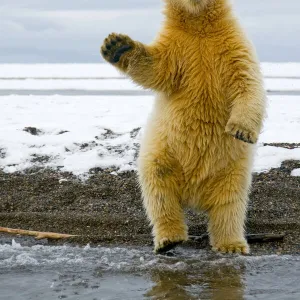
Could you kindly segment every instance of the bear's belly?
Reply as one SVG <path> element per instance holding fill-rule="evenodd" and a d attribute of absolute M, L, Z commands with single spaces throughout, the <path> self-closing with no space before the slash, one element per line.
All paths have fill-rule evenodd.
<path fill-rule="evenodd" d="M 164 95 L 158 95 L 152 115 L 148 121 L 142 143 L 141 154 L 153 153 L 150 155 L 154 157 L 165 152 L 170 153 L 177 163 L 181 166 L 187 180 L 192 177 L 198 181 L 202 180 L 221 169 L 225 167 L 246 153 L 248 147 L 245 143 L 236 140 L 225 133 L 225 129 L 229 116 L 229 110 L 223 102 L 218 105 L 211 105 L 207 100 L 205 103 L 201 102 L 191 103 L 187 101 L 174 101 L 168 98 Z"/>
<path fill-rule="evenodd" d="M 243 155 L 246 149 L 243 143 L 226 134 L 225 129 L 229 117 L 228 108 L 221 104 L 218 106 L 213 106 L 206 103 L 194 103 L 187 105 L 179 105 L 169 102 L 169 107 L 161 111 L 160 117 L 161 123 L 159 127 L 166 135 L 167 146 L 172 155 L 180 164 L 188 178 L 191 173 L 200 180 L 204 179 L 212 173 L 217 171 L 223 168 Z"/>
<path fill-rule="evenodd" d="M 195 126 L 180 128 L 177 127 L 166 131 L 169 132 L 167 139 L 169 148 L 176 159 L 182 166 L 185 173 L 193 172 L 196 170 L 203 170 L 205 164 L 206 174 L 210 170 L 215 169 L 217 164 L 219 168 L 224 166 L 230 152 L 228 145 L 228 140 L 224 133 L 223 127 L 213 124 L 209 124 L 199 121 Z"/>
<path fill-rule="evenodd" d="M 213 144 L 216 146 L 221 143 L 224 138 L 225 127 L 229 118 L 229 114 L 225 112 L 228 110 L 223 106 L 225 105 L 214 106 L 209 103 L 201 103 L 200 101 L 195 103 L 187 103 L 187 101 L 174 102 L 170 101 L 165 109 L 161 113 L 162 124 L 167 125 L 168 139 L 169 143 L 173 145 L 184 145 L 189 148 L 202 152 L 206 152 L 207 148 Z"/>

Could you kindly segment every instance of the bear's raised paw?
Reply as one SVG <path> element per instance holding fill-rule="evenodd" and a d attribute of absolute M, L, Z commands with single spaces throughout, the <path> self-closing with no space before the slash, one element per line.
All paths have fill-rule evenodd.
<path fill-rule="evenodd" d="M 123 55 L 134 49 L 135 44 L 133 40 L 129 37 L 126 35 L 112 33 L 105 39 L 103 44 L 101 48 L 101 53 L 104 59 L 113 64 L 114 64 L 118 63 Z"/>

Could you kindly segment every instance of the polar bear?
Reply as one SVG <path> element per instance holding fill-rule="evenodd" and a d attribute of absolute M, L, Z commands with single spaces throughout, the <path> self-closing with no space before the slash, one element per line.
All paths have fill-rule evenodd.
<path fill-rule="evenodd" d="M 165 0 L 165 21 L 159 35 L 152 44 L 146 45 L 133 40 L 126 35 L 112 33 L 105 40 L 101 50 L 103 57 L 138 84 L 157 93 L 156 101 L 142 140 L 138 164 L 138 171 L 145 207 L 153 229 L 155 253 L 163 253 L 188 239 L 188 231 L 184 216 L 184 208 L 189 207 L 206 211 L 209 218 L 208 230 L 213 250 L 229 253 L 249 253 L 249 248 L 244 233 L 244 228 L 251 177 L 254 147 L 262 127 L 265 114 L 266 96 L 258 60 L 255 51 L 240 26 L 234 14 L 230 0 Z"/>

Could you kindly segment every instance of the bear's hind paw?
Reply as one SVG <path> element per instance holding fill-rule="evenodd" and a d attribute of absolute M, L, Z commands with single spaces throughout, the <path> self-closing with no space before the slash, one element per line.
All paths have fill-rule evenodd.
<path fill-rule="evenodd" d="M 177 246 L 183 243 L 186 239 L 178 237 L 177 239 L 172 240 L 168 238 L 162 238 L 159 242 L 155 243 L 155 247 L 154 252 L 156 254 L 163 254 L 173 249 Z"/>
<path fill-rule="evenodd" d="M 246 241 L 242 241 L 240 242 L 232 243 L 216 245 L 212 247 L 213 251 L 218 252 L 232 254 L 234 253 L 239 254 L 243 254 L 243 255 L 251 253 L 248 245 Z"/>

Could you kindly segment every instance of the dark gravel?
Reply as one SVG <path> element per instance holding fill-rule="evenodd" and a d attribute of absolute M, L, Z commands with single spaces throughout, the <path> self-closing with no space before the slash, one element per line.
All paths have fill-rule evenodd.
<path fill-rule="evenodd" d="M 49 231 L 81 235 L 67 242 L 83 244 L 88 243 L 94 244 L 131 245 L 150 245 L 152 241 L 147 219 L 144 212 L 136 175 L 132 172 L 116 175 L 111 174 L 113 170 L 93 169 L 89 179 L 85 181 L 80 180 L 71 174 L 45 169 L 35 170 L 19 173 L 8 174 L 0 171 L 0 226 L 7 227 L 41 231 Z M 285 242 L 258 243 L 252 245 L 252 253 L 257 255 L 262 254 L 300 254 L 300 177 L 291 177 L 290 174 L 293 169 L 300 168 L 300 161 L 285 161 L 279 169 L 273 169 L 269 172 L 254 175 L 247 225 L 247 233 L 286 233 Z M 187 211 L 187 218 L 191 235 L 203 235 L 206 231 L 206 216 L 202 213 L 198 214 Z M 208 247 L 207 241 L 200 242 L 190 241 L 185 246 L 203 248 Z M 3 234 L 1 240 L 8 239 L 7 235 Z M 52 244 L 57 242 L 47 241 Z"/>

